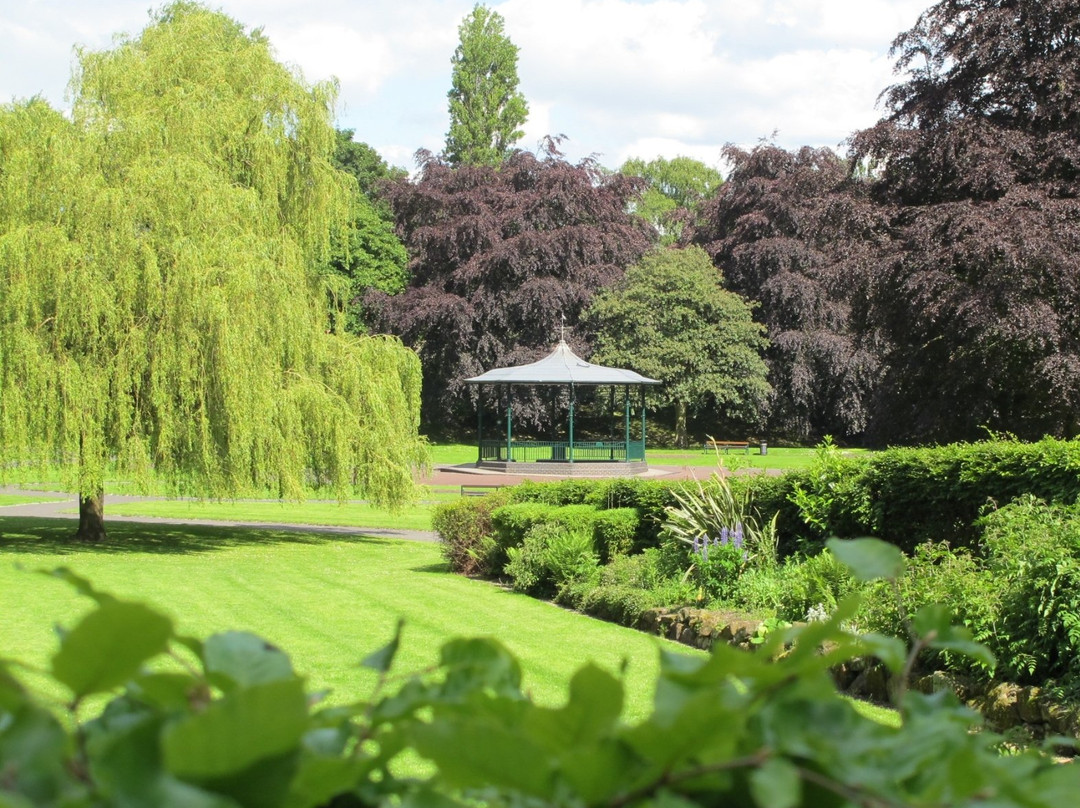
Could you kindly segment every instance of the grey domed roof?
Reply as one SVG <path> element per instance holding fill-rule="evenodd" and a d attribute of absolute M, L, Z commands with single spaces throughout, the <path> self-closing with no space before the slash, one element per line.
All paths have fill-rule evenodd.
<path fill-rule="evenodd" d="M 493 369 L 473 378 L 465 379 L 467 383 L 484 384 L 488 383 L 525 384 L 634 385 L 660 384 L 660 381 L 645 377 L 632 370 L 606 367 L 589 363 L 576 355 L 563 339 L 547 357 L 532 363 L 519 366 Z"/>

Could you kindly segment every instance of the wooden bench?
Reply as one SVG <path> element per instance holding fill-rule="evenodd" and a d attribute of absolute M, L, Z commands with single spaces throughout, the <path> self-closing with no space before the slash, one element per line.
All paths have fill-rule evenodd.
<path fill-rule="evenodd" d="M 462 484 L 460 487 L 460 496 L 484 496 L 488 494 L 493 490 L 504 487 L 504 484 Z"/>
<path fill-rule="evenodd" d="M 703 443 L 703 452 L 711 449 L 715 451 L 721 450 L 726 453 L 732 449 L 744 449 L 746 454 L 749 454 L 749 441 L 728 441 L 709 439 Z"/>

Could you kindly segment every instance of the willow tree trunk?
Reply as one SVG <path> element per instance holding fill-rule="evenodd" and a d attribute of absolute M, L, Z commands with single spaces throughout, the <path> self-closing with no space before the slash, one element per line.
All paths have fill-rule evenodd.
<path fill-rule="evenodd" d="M 688 443 L 687 432 L 687 406 L 685 401 L 679 400 L 676 404 L 675 429 L 675 438 L 677 447 L 683 449 L 687 448 Z"/>
<path fill-rule="evenodd" d="M 95 542 L 103 541 L 106 537 L 106 533 L 103 518 L 103 491 L 99 490 L 89 495 L 80 494 L 79 501 L 79 525 L 75 536 L 78 541 Z"/>

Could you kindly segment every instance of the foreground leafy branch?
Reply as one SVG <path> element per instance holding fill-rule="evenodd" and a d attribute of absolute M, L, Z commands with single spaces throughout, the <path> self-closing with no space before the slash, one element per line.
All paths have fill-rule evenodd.
<path fill-rule="evenodd" d="M 835 689 L 829 669 L 847 659 L 874 654 L 898 676 L 924 646 L 987 657 L 939 608 L 922 610 L 911 623 L 917 639 L 910 648 L 895 638 L 853 635 L 842 629 L 859 604 L 845 601 L 828 621 L 771 633 L 755 654 L 720 646 L 706 659 L 662 650 L 652 714 L 636 725 L 622 722 L 623 685 L 617 676 L 588 662 L 570 680 L 565 706 L 537 706 L 523 690 L 521 665 L 502 645 L 491 639 L 454 639 L 443 645 L 438 666 L 408 674 L 393 669 L 401 633 L 360 663 L 379 675 L 369 700 L 331 706 L 309 693 L 284 652 L 245 632 L 226 632 L 201 640 L 177 634 L 171 620 L 152 607 L 107 595 L 67 570 L 50 571 L 96 602 L 92 611 L 63 635 L 47 675 L 71 696 L 60 709 L 21 680 L 25 667 L 0 660 L 0 806 L 181 806 L 188 808 L 251 806 L 467 805 L 654 806 L 731 805 L 782 808 L 805 806 L 1048 808 L 1069 803 L 1080 787 L 1080 768 L 1055 763 L 1039 749 L 1002 757 L 999 735 L 972 731 L 980 719 L 947 694 L 898 693 L 899 728 L 886 726 L 861 716 Z M 893 549 L 872 539 L 831 544 L 861 578 L 896 577 L 903 565 Z M 420 776 L 403 776 L 402 757 L 407 751 L 429 762 Z"/>

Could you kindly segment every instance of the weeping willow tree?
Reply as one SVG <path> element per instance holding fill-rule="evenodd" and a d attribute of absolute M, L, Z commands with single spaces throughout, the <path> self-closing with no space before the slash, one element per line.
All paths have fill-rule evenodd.
<path fill-rule="evenodd" d="M 355 338 L 329 318 L 327 263 L 331 240 L 348 226 L 355 180 L 332 167 L 334 86 L 310 85 L 274 60 L 267 40 L 229 18 L 188 2 L 165 6 L 138 37 L 121 39 L 107 52 L 80 52 L 73 80 L 73 109 L 70 121 L 37 99 L 0 108 L 0 475 L 14 466 L 59 467 L 80 500 L 79 538 L 103 537 L 102 497 L 107 468 L 138 480 L 165 479 L 176 492 L 216 497 L 267 491 L 298 499 L 312 483 L 343 497 L 355 492 L 385 505 L 405 502 L 413 495 L 412 468 L 425 459 L 418 432 L 420 373 L 417 357 L 391 338 Z"/>

